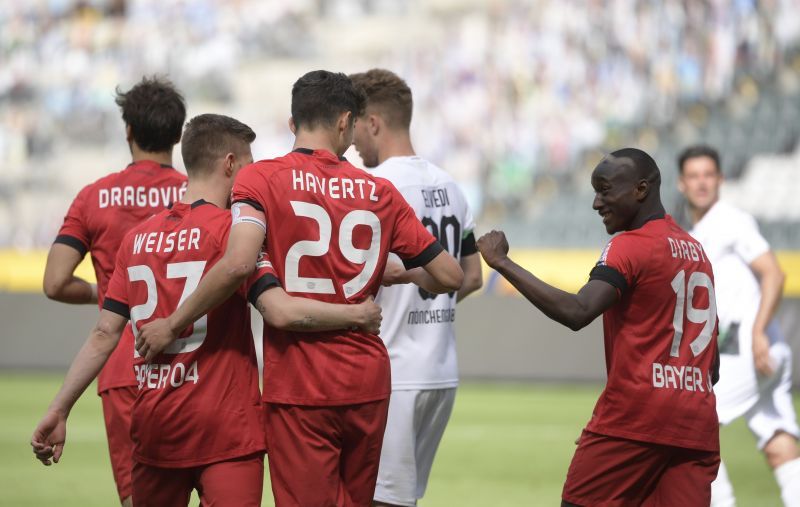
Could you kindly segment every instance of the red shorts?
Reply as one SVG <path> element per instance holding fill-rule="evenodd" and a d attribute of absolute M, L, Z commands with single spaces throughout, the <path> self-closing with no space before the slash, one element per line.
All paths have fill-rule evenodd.
<path fill-rule="evenodd" d="M 125 386 L 109 389 L 100 393 L 102 404 L 112 470 L 119 497 L 121 501 L 131 496 L 131 481 L 133 444 L 130 435 L 132 407 L 139 389 L 135 386 Z"/>
<path fill-rule="evenodd" d="M 382 443 L 388 412 L 388 399 L 354 405 L 315 407 L 265 403 L 265 417 L 270 476 L 276 507 L 346 507 L 371 505 L 376 484 Z"/>
<path fill-rule="evenodd" d="M 201 506 L 229 507 L 259 507 L 261 503 L 264 471 L 263 453 L 255 453 L 247 456 L 190 468 L 160 468 L 135 462 L 133 466 L 132 480 L 133 484 L 133 505 L 137 507 L 167 507 L 188 506 L 192 489 L 197 489 Z"/>
<path fill-rule="evenodd" d="M 716 477 L 720 462 L 720 453 L 636 441 L 597 434 L 584 430 L 569 469 L 562 496 L 565 501 L 581 506 L 609 507 L 638 505 L 653 506 L 680 506 L 684 507 L 709 506 L 711 497 L 711 483 Z"/>

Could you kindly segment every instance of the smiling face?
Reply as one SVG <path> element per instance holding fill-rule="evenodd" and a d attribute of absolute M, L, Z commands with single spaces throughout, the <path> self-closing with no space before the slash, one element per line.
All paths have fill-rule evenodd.
<path fill-rule="evenodd" d="M 679 190 L 683 193 L 691 207 L 698 210 L 707 211 L 718 200 L 720 187 L 722 182 L 722 175 L 715 161 L 710 156 L 700 156 L 687 159 L 683 163 L 678 184 Z"/>
<path fill-rule="evenodd" d="M 602 220 L 608 233 L 612 234 L 629 229 L 631 224 L 636 216 L 640 206 L 639 192 L 637 186 L 638 181 L 637 174 L 630 159 L 624 157 L 613 159 L 609 156 L 603 159 L 593 172 L 591 178 L 591 183 L 595 193 L 593 208 L 602 216 Z"/>

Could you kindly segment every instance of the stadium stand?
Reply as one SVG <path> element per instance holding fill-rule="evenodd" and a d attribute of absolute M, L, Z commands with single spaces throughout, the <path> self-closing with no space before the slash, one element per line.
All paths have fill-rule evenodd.
<path fill-rule="evenodd" d="M 726 195 L 761 202 L 766 211 L 749 208 L 764 222 L 768 238 L 777 248 L 798 248 L 796 203 L 784 208 L 779 198 L 756 199 L 774 184 L 772 170 L 757 169 L 756 154 L 789 155 L 800 137 L 800 53 L 800 6 L 795 2 L 706 2 L 615 0 L 607 2 L 507 0 L 492 2 L 442 0 L 395 2 L 387 0 L 161 2 L 157 0 L 34 0 L 0 4 L 0 166 L 0 247 L 43 248 L 50 241 L 71 196 L 85 183 L 116 167 L 126 154 L 118 139 L 119 120 L 111 91 L 117 83 L 126 86 L 148 73 L 168 73 L 186 93 L 191 113 L 219 109 L 246 119 L 259 134 L 254 155 L 266 158 L 282 151 L 288 142 L 284 86 L 295 74 L 316 65 L 353 72 L 375 64 L 391 68 L 407 78 L 416 96 L 415 137 L 418 151 L 455 174 L 484 224 L 502 224 L 528 246 L 595 247 L 605 239 L 589 206 L 588 171 L 604 149 L 634 143 L 655 153 L 665 173 L 666 202 L 680 206 L 674 189 L 674 156 L 683 144 L 700 140 L 719 145 L 730 177 L 746 177 L 748 191 L 726 190 Z M 786 158 L 787 174 L 796 159 Z"/>

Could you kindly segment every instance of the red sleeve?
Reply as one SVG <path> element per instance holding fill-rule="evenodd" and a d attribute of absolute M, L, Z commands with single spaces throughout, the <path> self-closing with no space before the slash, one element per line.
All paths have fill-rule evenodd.
<path fill-rule="evenodd" d="M 256 163 L 243 167 L 237 175 L 232 190 L 231 202 L 235 203 L 239 202 L 248 204 L 263 212 L 265 211 L 265 199 L 260 189 L 265 184 L 261 175 L 262 168 Z"/>
<path fill-rule="evenodd" d="M 87 223 L 86 201 L 91 190 L 91 186 L 87 186 L 76 196 L 69 209 L 62 225 L 54 242 L 67 245 L 76 249 L 82 256 L 86 254 L 91 245 L 90 234 Z"/>
<path fill-rule="evenodd" d="M 128 277 L 128 255 L 131 250 L 130 233 L 128 233 L 122 242 L 116 256 L 115 269 L 110 279 L 103 303 L 103 309 L 109 310 L 122 316 L 127 319 L 130 319 L 130 313 L 128 291 L 130 285 Z"/>
<path fill-rule="evenodd" d="M 396 210 L 395 226 L 389 247 L 390 251 L 398 255 L 402 259 L 406 270 L 426 265 L 443 251 L 443 247 L 429 231 L 425 228 L 417 217 L 414 211 L 395 187 L 389 184 L 389 189 L 393 196 L 393 205 Z"/>
<path fill-rule="evenodd" d="M 256 301 L 261 294 L 269 288 L 281 285 L 272 265 L 265 251 L 263 249 L 256 264 L 256 268 L 254 272 L 247 281 L 243 287 L 246 293 L 248 301 L 255 306 Z"/>
<path fill-rule="evenodd" d="M 590 274 L 590 280 L 600 280 L 608 283 L 617 288 L 621 295 L 629 288 L 634 286 L 641 270 L 643 252 L 645 251 L 635 238 L 629 235 L 622 234 L 610 240 L 603 251 L 600 258 Z"/>

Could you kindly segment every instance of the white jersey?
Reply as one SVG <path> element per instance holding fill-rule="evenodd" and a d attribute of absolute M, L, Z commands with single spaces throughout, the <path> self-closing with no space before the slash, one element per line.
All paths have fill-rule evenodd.
<path fill-rule="evenodd" d="M 383 318 L 380 335 L 384 341 L 390 357 L 393 390 L 452 388 L 458 385 L 458 374 L 454 328 L 456 293 L 434 295 L 412 284 L 382 287 L 376 299 L 383 309 Z M 388 180 L 400 191 L 421 221 L 449 253 L 457 259 L 476 252 L 473 230 L 474 220 L 462 192 L 451 177 L 441 169 L 417 156 L 390 157 L 371 173 Z"/>
<path fill-rule="evenodd" d="M 752 325 L 760 303 L 760 285 L 749 265 L 752 261 L 769 250 L 769 245 L 760 233 L 755 219 L 750 215 L 726 203 L 717 201 L 690 232 L 702 245 L 712 265 L 714 273 L 720 333 L 722 335 L 731 329 L 731 325 L 741 325 L 739 332 L 741 353 L 751 354 L 751 337 Z"/>

